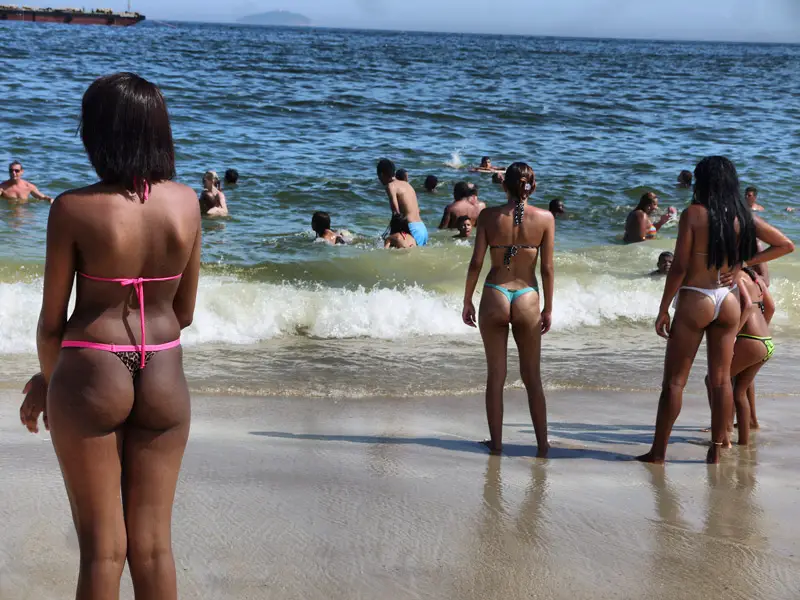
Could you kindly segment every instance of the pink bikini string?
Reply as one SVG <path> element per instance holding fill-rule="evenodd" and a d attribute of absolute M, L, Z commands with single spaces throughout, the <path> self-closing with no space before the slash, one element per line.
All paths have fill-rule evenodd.
<path fill-rule="evenodd" d="M 81 276 L 94 281 L 119 283 L 122 287 L 131 286 L 135 289 L 138 299 L 140 311 L 140 318 L 141 338 L 140 342 L 141 354 L 141 368 L 144 368 L 146 363 L 146 330 L 144 308 L 144 298 L 143 283 L 148 282 L 159 282 L 175 280 L 183 277 L 181 275 L 159 278 L 104 278 L 92 276 L 83 273 L 79 273 Z M 167 349 L 166 345 L 162 345 L 157 348 L 154 345 L 153 349 Z"/>
<path fill-rule="evenodd" d="M 142 179 L 142 203 L 146 202 L 149 198 L 150 192 L 150 184 L 146 179 Z M 139 181 L 140 181 L 138 177 L 134 177 L 133 182 L 134 190 L 138 195 L 139 191 Z"/>

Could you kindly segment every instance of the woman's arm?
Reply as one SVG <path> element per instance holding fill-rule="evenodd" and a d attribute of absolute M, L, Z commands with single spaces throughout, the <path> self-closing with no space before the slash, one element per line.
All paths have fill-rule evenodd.
<path fill-rule="evenodd" d="M 762 286 L 763 301 L 764 309 L 764 317 L 768 325 L 770 324 L 776 310 L 776 306 L 773 298 L 769 290 L 766 286 Z"/>
<path fill-rule="evenodd" d="M 173 301 L 173 309 L 182 330 L 192 324 L 196 303 L 197 292 L 199 284 L 199 275 L 201 262 L 202 232 L 201 222 L 198 215 L 198 220 L 194 243 L 188 263 L 183 272 L 179 286 Z"/>
<path fill-rule="evenodd" d="M 548 219 L 540 246 L 540 267 L 544 297 L 544 306 L 541 313 L 542 317 L 542 334 L 547 333 L 551 326 L 551 320 L 554 289 L 554 252 L 555 220 L 554 216 L 548 211 L 544 217 Z"/>
<path fill-rule="evenodd" d="M 472 258 L 469 264 L 466 282 L 464 300 L 464 307 L 462 313 L 462 318 L 467 325 L 476 326 L 476 314 L 473 302 L 473 298 L 483 264 L 488 245 L 487 237 L 483 223 L 484 220 L 483 211 L 477 220 L 475 242 Z"/>
<path fill-rule="evenodd" d="M 680 218 L 673 262 L 666 279 L 656 323 L 656 332 L 662 337 L 669 338 L 669 308 L 672 301 L 678 292 L 685 279 L 690 262 L 694 237 L 691 223 L 692 219 L 690 213 L 692 206 L 683 211 Z"/>
<path fill-rule="evenodd" d="M 69 300 L 73 286 L 76 267 L 74 236 L 68 221 L 68 214 L 63 196 L 59 196 L 50 207 L 47 228 L 46 255 L 42 305 L 37 330 L 37 349 L 41 372 L 48 385 L 58 357 L 66 325 Z"/>
<path fill-rule="evenodd" d="M 740 304 L 740 310 L 741 314 L 739 324 L 737 329 L 737 333 L 741 331 L 753 313 L 754 309 L 753 301 L 748 289 L 749 283 L 744 279 L 750 279 L 748 274 L 742 273 L 738 278 L 738 285 Z"/>
<path fill-rule="evenodd" d="M 768 244 L 767 248 L 758 252 L 746 262 L 746 266 L 751 266 L 761 264 L 781 257 L 794 251 L 794 245 L 792 241 L 776 228 L 772 226 L 759 217 L 753 216 L 756 229 L 756 235 L 758 239 Z"/>

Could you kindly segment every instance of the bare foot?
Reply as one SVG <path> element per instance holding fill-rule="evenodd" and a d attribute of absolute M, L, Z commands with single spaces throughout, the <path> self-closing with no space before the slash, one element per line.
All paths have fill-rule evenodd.
<path fill-rule="evenodd" d="M 756 430 L 760 429 L 760 426 L 758 422 L 757 421 L 753 421 L 752 423 L 751 421 L 750 428 L 752 430 Z"/>
<path fill-rule="evenodd" d="M 537 458 L 547 458 L 550 447 L 549 443 L 544 446 L 538 447 L 537 450 Z"/>
<path fill-rule="evenodd" d="M 662 465 L 666 462 L 664 458 L 656 458 L 651 449 L 651 451 L 643 455 L 636 457 L 636 460 L 647 463 Z"/>
<path fill-rule="evenodd" d="M 705 428 L 703 428 L 699 430 L 700 432 L 707 433 L 711 432 L 711 428 L 709 427 Z"/>
<path fill-rule="evenodd" d="M 500 445 L 496 447 L 491 440 L 484 440 L 479 443 L 486 447 L 489 451 L 491 455 L 496 456 L 500 456 L 502 453 L 502 446 Z"/>

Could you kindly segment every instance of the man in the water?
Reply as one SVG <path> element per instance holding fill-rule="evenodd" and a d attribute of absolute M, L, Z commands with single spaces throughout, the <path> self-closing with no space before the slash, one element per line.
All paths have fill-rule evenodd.
<path fill-rule="evenodd" d="M 657 269 L 649 274 L 651 276 L 659 276 L 668 274 L 673 262 L 674 258 L 673 253 L 669 251 L 665 251 L 660 254 L 658 258 L 657 265 Z"/>
<path fill-rule="evenodd" d="M 224 176 L 224 179 L 226 186 L 233 186 L 237 185 L 239 178 L 239 172 L 235 169 L 227 169 Z"/>
<path fill-rule="evenodd" d="M 480 165 L 477 167 L 470 169 L 471 172 L 490 173 L 504 172 L 506 170 L 501 167 L 496 167 L 492 166 L 491 158 L 487 156 L 482 157 Z"/>
<path fill-rule="evenodd" d="M 421 219 L 417 196 L 412 186 L 408 182 L 397 180 L 395 165 L 389 159 L 381 159 L 377 165 L 377 174 L 380 181 L 385 187 L 390 204 L 391 214 L 400 214 L 408 220 L 408 229 L 419 247 L 426 245 L 428 241 L 428 231 Z"/>
<path fill-rule="evenodd" d="M 438 185 L 438 179 L 435 175 L 430 175 L 425 178 L 424 186 L 425 190 L 430 193 L 435 193 Z"/>
<path fill-rule="evenodd" d="M 36 186 L 22 178 L 24 170 L 20 162 L 14 161 L 9 166 L 9 179 L 0 184 L 0 197 L 11 200 L 22 201 L 27 201 L 30 196 L 38 200 L 47 201 L 52 204 L 53 199 L 39 191 Z"/>
<path fill-rule="evenodd" d="M 408 175 L 408 171 L 405 169 L 398 169 L 396 173 L 396 177 L 398 180 L 408 182 L 409 180 Z"/>
<path fill-rule="evenodd" d="M 747 203 L 750 207 L 752 211 L 757 212 L 763 211 L 764 207 L 758 204 L 757 200 L 758 196 L 758 191 L 756 187 L 752 186 L 746 188 L 745 193 L 745 199 Z"/>
<path fill-rule="evenodd" d="M 566 213 L 564 204 L 563 200 L 559 198 L 556 198 L 550 201 L 548 209 L 553 215 L 556 218 L 565 214 Z"/>
<path fill-rule="evenodd" d="M 465 239 L 470 237 L 472 231 L 473 223 L 469 216 L 463 215 L 457 219 L 457 227 L 459 231 L 458 235 L 452 236 L 456 239 Z"/>
<path fill-rule="evenodd" d="M 678 174 L 677 184 L 679 188 L 691 188 L 693 180 L 693 175 L 691 171 L 687 170 L 683 170 Z"/>
<path fill-rule="evenodd" d="M 439 229 L 454 229 L 458 227 L 458 221 L 460 217 L 465 216 L 469 217 L 473 223 L 477 221 L 478 216 L 483 208 L 485 208 L 485 204 L 478 200 L 478 191 L 476 185 L 463 181 L 457 183 L 453 189 L 454 201 L 445 207 L 442 219 L 439 225 Z"/>

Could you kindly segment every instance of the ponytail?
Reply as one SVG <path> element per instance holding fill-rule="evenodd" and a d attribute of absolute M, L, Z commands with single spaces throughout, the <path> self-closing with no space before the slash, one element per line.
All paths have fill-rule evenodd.
<path fill-rule="evenodd" d="M 505 176 L 505 186 L 515 201 L 514 218 L 514 225 L 518 226 L 522 224 L 526 202 L 533 192 L 535 184 L 535 174 L 531 167 L 522 162 L 515 162 L 508 167 Z"/>

